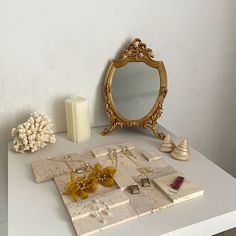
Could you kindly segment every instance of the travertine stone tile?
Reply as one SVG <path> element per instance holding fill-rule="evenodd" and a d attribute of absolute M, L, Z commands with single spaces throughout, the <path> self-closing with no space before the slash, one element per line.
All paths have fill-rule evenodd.
<path fill-rule="evenodd" d="M 153 171 L 149 173 L 146 173 L 146 175 L 150 180 L 151 178 L 151 180 L 159 177 L 168 175 L 174 173 L 178 172 L 176 170 L 176 168 L 175 170 L 172 166 L 168 165 L 164 166 L 166 167 L 156 167 L 151 165 L 151 168 L 153 168 Z"/>
<path fill-rule="evenodd" d="M 146 178 L 146 174 L 139 174 L 139 175 L 135 177 L 136 184 L 140 185 L 139 186 L 140 192 L 142 196 L 143 194 L 146 199 L 146 201 L 150 203 L 152 207 L 152 212 L 168 207 L 172 205 L 172 203 L 157 187 L 150 178 L 150 186 L 148 187 L 142 187 L 141 183 L 141 179 L 144 178 Z M 132 206 L 132 202 L 130 200 L 130 202 Z"/>
<path fill-rule="evenodd" d="M 151 183 L 150 187 L 141 187 L 140 185 L 140 190 L 149 201 L 151 202 L 152 206 L 152 211 L 154 212 L 159 210 L 162 209 L 172 206 L 174 204 L 154 185 L 151 181 Z"/>
<path fill-rule="evenodd" d="M 36 183 L 37 182 L 38 183 L 50 180 L 57 176 L 63 175 L 68 173 L 73 169 L 79 168 L 85 164 L 83 163 L 89 163 L 93 166 L 97 161 L 93 156 L 89 155 L 81 155 L 77 153 L 72 153 L 56 157 L 49 157 L 50 159 L 39 160 L 32 162 L 32 168 Z M 66 163 L 65 161 L 67 161 L 67 165 Z"/>
<path fill-rule="evenodd" d="M 129 143 L 122 143 L 93 149 L 88 155 L 68 154 L 49 160 L 41 160 L 32 163 L 32 168 L 35 176 L 36 182 L 40 182 L 48 180 L 54 179 L 63 201 L 68 211 L 75 229 L 78 235 L 88 235 L 93 233 L 133 219 L 174 205 L 181 202 L 194 198 L 203 194 L 203 189 L 194 184 L 184 176 L 186 178 L 181 188 L 177 194 L 169 191 L 169 186 L 178 175 L 184 175 L 177 171 L 171 166 L 167 164 L 163 158 L 161 158 L 158 151 L 148 152 L 142 152 Z M 93 166 L 98 162 L 104 167 L 109 166 L 113 166 L 118 169 L 114 177 L 116 185 L 110 188 L 98 184 L 97 190 L 86 199 L 75 202 L 70 197 L 63 194 L 66 185 L 70 180 L 70 169 L 80 168 L 82 164 L 89 163 Z M 128 187 L 131 185 L 139 185 L 140 194 L 131 194 Z M 141 178 L 149 178 L 150 186 L 143 187 L 141 184 Z M 126 145 L 132 155 L 122 152 L 121 147 Z M 52 160 L 75 160 L 69 164 Z M 115 150 L 117 155 L 110 155 L 109 150 Z M 109 208 L 111 215 L 106 212 L 107 207 Z M 80 175 L 90 174 L 87 172 Z M 96 216 L 97 211 L 100 213 Z M 95 199 L 99 200 L 96 203 Z"/>
<path fill-rule="evenodd" d="M 197 197 L 203 195 L 204 191 L 203 189 L 194 183 L 191 182 L 184 174 L 180 172 L 176 172 L 176 173 L 169 175 L 163 177 L 157 178 L 153 180 L 156 185 L 174 204 L 180 203 Z M 184 181 L 181 187 L 180 188 L 176 193 L 172 191 L 170 186 L 177 176 L 182 176 L 184 177 Z"/>
<path fill-rule="evenodd" d="M 71 217 L 73 221 L 87 216 L 96 211 L 96 204 L 95 199 L 99 200 L 98 201 L 98 206 L 101 211 L 107 208 L 105 207 L 107 206 L 111 209 L 118 206 L 129 203 L 129 199 L 124 193 L 124 192 L 118 189 L 118 190 L 111 191 L 103 194 L 101 194 L 95 197 L 91 197 L 82 201 L 76 202 L 69 204 L 66 206 Z"/>
<path fill-rule="evenodd" d="M 116 145 L 108 145 L 110 146 L 99 147 L 91 149 L 91 151 L 94 155 L 97 158 L 108 154 L 109 150 L 117 150 L 115 151 L 119 152 L 122 150 Z"/>
<path fill-rule="evenodd" d="M 143 216 L 152 212 L 153 208 L 152 202 L 147 198 L 146 197 L 141 191 L 140 194 L 131 194 L 129 190 L 125 190 L 125 193 L 129 199 L 129 202 L 131 206 L 132 206 L 139 216 L 139 217 Z"/>
<path fill-rule="evenodd" d="M 155 150 L 146 150 L 148 151 L 144 151 L 143 154 L 143 155 L 147 160 L 147 161 L 151 162 L 149 161 L 154 161 L 160 159 L 161 157 L 162 159 L 161 154 L 159 151 Z"/>
<path fill-rule="evenodd" d="M 109 151 L 114 150 L 117 152 L 121 152 L 121 147 L 124 146 L 128 148 L 130 150 L 134 149 L 136 147 L 132 144 L 128 143 L 120 143 L 120 144 L 104 146 L 105 147 L 99 147 L 91 149 L 91 151 L 97 159 L 97 157 L 100 157 L 104 155 L 107 155 Z"/>
<path fill-rule="evenodd" d="M 138 214 L 136 212 L 130 205 L 131 204 L 126 204 L 113 208 L 110 210 L 111 214 L 110 216 L 103 216 L 106 221 L 106 223 L 102 223 L 100 219 L 92 215 L 73 221 L 73 224 L 77 234 L 82 236 L 89 235 L 96 232 L 112 227 L 116 225 L 124 223 L 136 218 L 138 218 Z"/>

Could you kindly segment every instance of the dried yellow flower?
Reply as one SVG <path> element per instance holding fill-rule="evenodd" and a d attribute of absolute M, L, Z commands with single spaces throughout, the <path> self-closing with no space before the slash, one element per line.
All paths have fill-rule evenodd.
<path fill-rule="evenodd" d="M 76 202 L 80 196 L 81 199 L 84 199 L 88 197 L 89 193 L 93 192 L 96 190 L 97 186 L 96 187 L 97 181 L 97 179 L 91 178 L 87 178 L 79 176 L 80 177 L 76 177 L 73 175 L 71 175 L 71 179 L 69 183 L 66 185 L 64 194 L 67 195 L 71 196 Z"/>
<path fill-rule="evenodd" d="M 93 167 L 91 172 L 87 178 L 84 176 L 80 176 L 76 177 L 75 174 L 71 174 L 71 178 L 70 182 L 66 185 L 64 194 L 67 195 L 71 196 L 77 202 L 79 198 L 84 199 L 86 199 L 89 195 L 89 193 L 96 191 L 97 187 L 97 183 L 99 183 L 104 186 L 107 187 L 112 187 L 115 183 L 114 179 L 113 178 L 115 174 L 116 170 L 114 167 L 110 166 L 104 168 L 98 163 Z"/>
<path fill-rule="evenodd" d="M 97 179 L 98 182 L 102 185 L 106 187 L 112 187 L 115 183 L 115 182 L 113 178 L 115 174 L 116 170 L 115 168 L 111 166 L 103 168 L 98 162 L 94 167 L 91 174 L 89 176 L 90 179 Z"/>

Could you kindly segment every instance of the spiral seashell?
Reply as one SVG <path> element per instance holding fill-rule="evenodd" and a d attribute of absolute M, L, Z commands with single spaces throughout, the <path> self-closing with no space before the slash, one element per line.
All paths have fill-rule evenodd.
<path fill-rule="evenodd" d="M 163 152 L 167 153 L 172 152 L 175 147 L 175 145 L 170 135 L 168 134 L 166 134 L 164 140 L 163 140 L 161 145 L 160 147 L 160 151 Z"/>
<path fill-rule="evenodd" d="M 185 140 L 182 142 L 177 146 L 175 148 L 171 153 L 171 155 L 174 159 L 181 160 L 189 160 L 191 158 L 190 151 L 188 147 L 187 140 Z"/>

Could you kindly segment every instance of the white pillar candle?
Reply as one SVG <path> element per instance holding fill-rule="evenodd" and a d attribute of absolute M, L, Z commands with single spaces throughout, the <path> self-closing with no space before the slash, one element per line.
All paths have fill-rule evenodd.
<path fill-rule="evenodd" d="M 74 142 L 79 143 L 83 142 L 89 139 L 90 137 L 90 124 L 89 113 L 88 100 L 84 98 L 80 97 L 72 97 L 65 100 L 66 119 L 67 121 L 67 132 L 68 138 Z"/>

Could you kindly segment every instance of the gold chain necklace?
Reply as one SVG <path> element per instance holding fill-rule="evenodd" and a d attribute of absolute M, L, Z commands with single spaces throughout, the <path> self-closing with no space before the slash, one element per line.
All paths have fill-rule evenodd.
<path fill-rule="evenodd" d="M 111 150 L 108 151 L 108 156 L 111 161 L 113 166 L 114 166 L 114 158 L 115 160 L 115 165 L 116 169 L 118 165 L 118 160 L 117 153 L 115 149 Z"/>
<path fill-rule="evenodd" d="M 127 147 L 123 146 L 121 146 L 121 151 L 128 159 L 129 157 L 129 161 L 130 160 L 137 166 L 138 166 L 137 162 L 130 157 L 134 157 L 136 159 L 138 158 L 134 155 L 132 153 Z"/>

